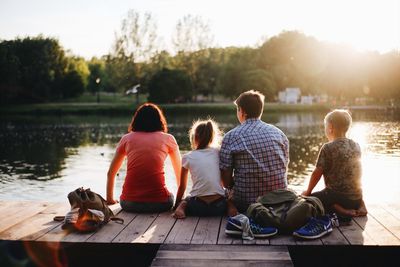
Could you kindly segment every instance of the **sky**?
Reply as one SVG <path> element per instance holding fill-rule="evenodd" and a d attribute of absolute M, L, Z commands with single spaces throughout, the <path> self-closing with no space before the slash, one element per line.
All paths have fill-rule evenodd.
<path fill-rule="evenodd" d="M 376 51 L 383 53 L 394 50 L 400 51 L 400 0 L 274 0 L 248 0 L 244 1 L 230 0 L 107 0 L 0 0 L 0 40 L 10 40 L 17 37 L 36 36 L 40 34 L 46 37 L 53 37 L 58 39 L 63 47 L 75 55 L 89 58 L 109 53 L 115 38 L 115 32 L 119 30 L 122 21 L 130 8 L 142 14 L 150 11 L 158 23 L 158 33 L 167 49 L 170 45 L 172 36 L 178 20 L 189 14 L 201 16 L 210 26 L 215 46 L 221 47 L 232 46 L 255 46 L 263 40 L 274 36 L 285 30 L 296 30 L 323 41 L 350 45 L 361 51 Z"/>

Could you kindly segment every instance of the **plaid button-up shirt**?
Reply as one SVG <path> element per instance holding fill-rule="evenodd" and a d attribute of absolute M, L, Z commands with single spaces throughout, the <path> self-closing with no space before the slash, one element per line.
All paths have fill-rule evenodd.
<path fill-rule="evenodd" d="M 266 192 L 287 187 L 287 168 L 289 160 L 289 143 L 287 137 L 281 130 L 274 126 L 257 119 L 247 119 L 247 120 L 227 133 L 223 139 L 220 151 L 220 170 L 233 169 L 234 173 L 233 200 L 248 205 L 255 202 L 258 196 L 264 195 Z"/>

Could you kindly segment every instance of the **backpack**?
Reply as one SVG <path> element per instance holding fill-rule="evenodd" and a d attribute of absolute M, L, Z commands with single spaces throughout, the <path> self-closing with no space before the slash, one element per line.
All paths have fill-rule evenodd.
<path fill-rule="evenodd" d="M 298 195 L 293 190 L 287 189 L 277 189 L 257 198 L 257 201 L 249 206 L 247 210 L 247 216 L 252 219 L 258 224 L 264 227 L 271 226 L 278 228 L 281 233 L 291 233 L 306 224 L 310 217 L 314 217 L 323 216 L 325 212 L 322 202 L 316 197 L 309 196 L 309 197 Z"/>
<path fill-rule="evenodd" d="M 68 199 L 72 209 L 64 216 L 56 216 L 53 220 L 59 221 L 63 220 L 62 228 L 74 231 L 83 232 L 89 232 L 96 231 L 111 220 L 123 223 L 123 219 L 115 217 L 112 211 L 108 206 L 105 199 L 98 194 L 89 189 L 84 189 L 80 187 L 68 194 Z"/>

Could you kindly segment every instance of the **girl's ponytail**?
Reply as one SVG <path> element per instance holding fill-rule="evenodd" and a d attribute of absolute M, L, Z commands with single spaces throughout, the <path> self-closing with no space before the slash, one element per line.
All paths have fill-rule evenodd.
<path fill-rule="evenodd" d="M 206 148 L 211 145 L 212 146 L 218 145 L 220 138 L 220 131 L 217 124 L 213 120 L 209 119 L 203 121 L 199 120 L 194 123 L 189 132 L 190 140 L 193 149 L 202 149 Z"/>

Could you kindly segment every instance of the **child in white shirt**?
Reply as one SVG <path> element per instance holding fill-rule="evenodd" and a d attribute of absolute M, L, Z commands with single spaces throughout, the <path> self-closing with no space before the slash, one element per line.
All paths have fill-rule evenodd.
<path fill-rule="evenodd" d="M 221 177 L 219 167 L 219 153 L 218 144 L 221 136 L 217 123 L 210 119 L 203 121 L 198 121 L 193 124 L 189 132 L 190 141 L 193 150 L 182 157 L 182 166 L 179 186 L 176 199 L 175 210 L 173 216 L 180 219 L 185 218 L 186 214 L 194 216 L 216 216 L 225 214 L 227 206 L 225 195 L 225 191 L 221 183 Z M 190 172 L 193 185 L 191 190 L 189 196 L 182 200 L 183 195 L 186 189 L 189 170 Z"/>

